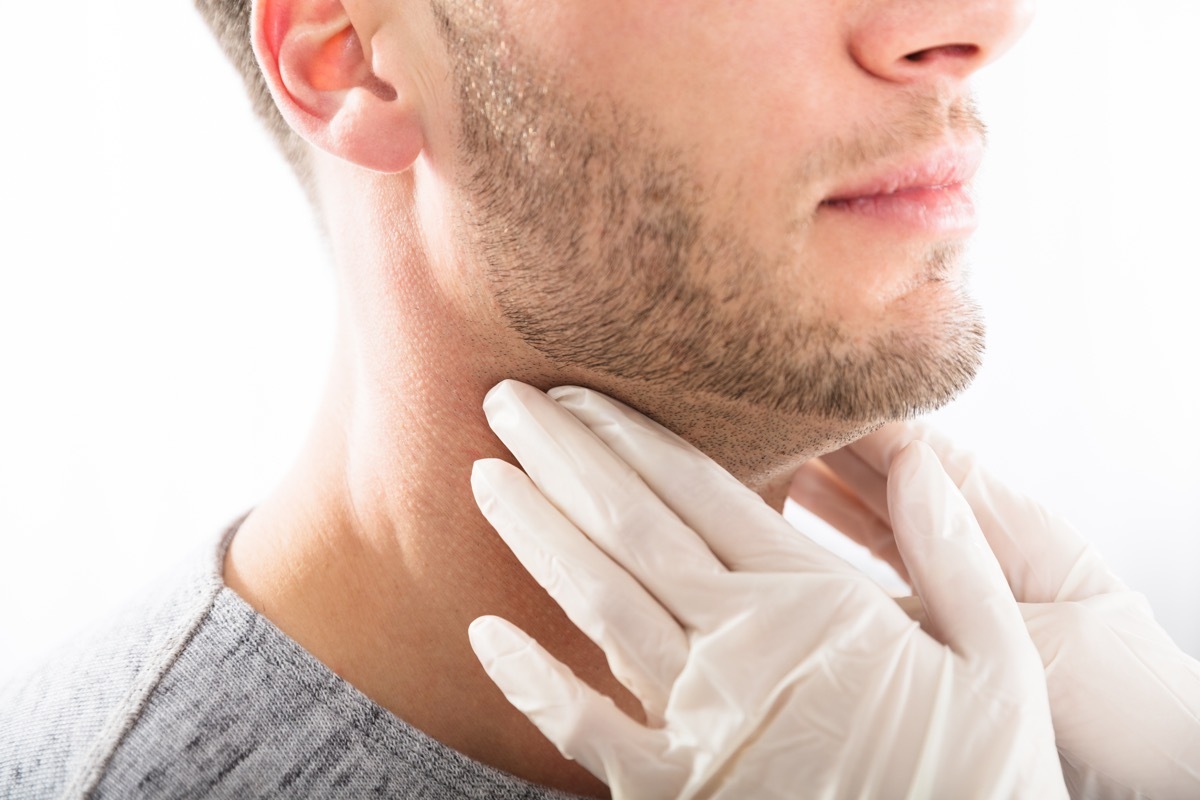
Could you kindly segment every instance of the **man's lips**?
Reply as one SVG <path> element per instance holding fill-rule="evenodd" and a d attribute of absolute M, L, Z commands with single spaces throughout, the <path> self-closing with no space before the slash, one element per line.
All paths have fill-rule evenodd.
<path fill-rule="evenodd" d="M 946 145 L 916 160 L 886 168 L 837 188 L 820 205 L 820 209 L 901 227 L 916 233 L 943 235 L 971 232 L 976 224 L 975 208 L 968 187 L 980 164 L 982 157 L 982 143 Z"/>

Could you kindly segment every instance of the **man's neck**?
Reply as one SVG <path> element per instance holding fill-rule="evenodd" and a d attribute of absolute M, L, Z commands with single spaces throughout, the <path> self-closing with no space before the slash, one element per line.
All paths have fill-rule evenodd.
<path fill-rule="evenodd" d="M 513 622 L 636 719 L 643 715 L 635 699 L 611 676 L 603 653 L 576 629 L 544 591 L 529 576 L 478 511 L 470 488 L 471 465 L 482 457 L 512 458 L 487 426 L 481 403 L 488 389 L 503 378 L 516 378 L 545 387 L 568 380 L 527 353 L 513 358 L 514 344 L 500 345 L 475 331 L 436 287 L 406 274 L 388 286 L 344 287 L 352 312 L 345 314 L 330 389 L 309 440 L 289 477 L 242 523 L 225 560 L 225 582 L 268 619 L 368 697 L 425 733 L 469 756 L 535 782 L 585 794 L 605 795 L 606 788 L 575 763 L 565 760 L 489 681 L 470 648 L 466 629 L 477 616 L 494 613 Z M 737 445 L 730 428 L 749 429 L 759 421 L 721 415 L 725 435 L 709 437 L 726 448 Z M 717 421 L 674 400 L 678 419 L 711 426 Z M 784 482 L 758 481 L 759 488 L 777 507 L 782 505 Z M 787 441 L 768 425 L 761 425 L 765 441 Z M 781 476 L 784 461 L 768 454 Z M 703 426 L 678 432 L 703 436 Z M 394 308 L 420 309 L 402 316 Z"/>
<path fill-rule="evenodd" d="M 470 650 L 466 629 L 477 616 L 495 613 L 522 627 L 582 677 L 610 695 L 635 718 L 641 716 L 636 702 L 610 675 L 602 652 L 581 634 L 518 563 L 475 506 L 468 478 L 475 459 L 508 455 L 486 425 L 480 403 L 489 385 L 473 385 L 443 361 L 438 370 L 410 371 L 385 396 L 360 390 L 373 382 L 345 366 L 337 369 L 316 427 L 295 468 L 278 489 L 250 515 L 232 541 L 225 563 L 225 582 L 268 619 L 368 697 L 425 733 L 469 756 L 535 782 L 585 794 L 604 795 L 604 787 L 577 765 L 564 759 L 493 686 Z"/>

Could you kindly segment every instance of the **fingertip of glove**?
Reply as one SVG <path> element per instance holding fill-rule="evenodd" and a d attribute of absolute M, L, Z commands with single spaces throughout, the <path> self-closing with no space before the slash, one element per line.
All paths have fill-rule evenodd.
<path fill-rule="evenodd" d="M 637 430 L 657 433 L 660 427 L 653 421 L 634 409 L 615 399 L 595 390 L 573 385 L 552 388 L 546 393 L 562 407 L 595 431 L 597 427 L 615 424 L 622 428 L 630 426 Z"/>
<path fill-rule="evenodd" d="M 523 488 L 519 482 L 525 476 L 520 470 L 502 459 L 494 458 L 476 460 L 473 465 L 470 479 L 473 496 L 480 510 L 507 541 L 505 534 L 507 527 L 500 523 L 509 515 L 495 516 L 502 509 L 511 505 L 504 500 L 514 493 L 520 493 Z"/>
<path fill-rule="evenodd" d="M 486 665 L 496 660 L 523 650 L 528 645 L 528 637 L 518 628 L 503 618 L 491 615 L 485 615 L 474 619 L 468 628 L 468 636 L 473 649 L 480 660 Z"/>
<path fill-rule="evenodd" d="M 619 425 L 632 424 L 637 427 L 644 427 L 645 423 L 636 416 L 631 416 L 625 406 L 597 391 L 579 386 L 569 385 L 552 388 L 547 393 L 551 399 L 585 425 L 595 432 L 598 427 L 606 427 L 614 423 Z"/>
<path fill-rule="evenodd" d="M 952 486 L 932 448 L 924 442 L 915 440 L 903 446 L 893 462 L 888 475 L 888 504 L 898 544 L 903 540 L 940 539 L 953 536 L 959 526 L 948 524 L 947 511 L 961 511 L 953 496 Z"/>
<path fill-rule="evenodd" d="M 486 458 L 473 461 L 471 473 L 471 484 L 477 499 L 481 491 L 491 490 L 496 483 L 499 472 L 507 463 L 497 458 Z"/>
<path fill-rule="evenodd" d="M 921 438 L 921 430 L 919 424 L 912 421 L 905 420 L 887 423 L 853 442 L 847 447 L 879 472 L 887 473 L 898 454 L 911 441 Z"/>
<path fill-rule="evenodd" d="M 583 387 L 572 385 L 564 385 L 551 388 L 547 391 L 547 395 L 556 401 L 566 406 L 575 406 L 582 405 L 587 399 L 591 391 Z"/>
<path fill-rule="evenodd" d="M 532 401 L 531 396 L 535 394 L 542 394 L 537 388 L 514 379 L 505 379 L 494 386 L 488 391 L 483 400 L 482 407 L 491 427 L 499 433 L 504 424 L 504 415 L 515 410 L 529 407 Z"/>
<path fill-rule="evenodd" d="M 896 481 L 906 483 L 923 478 L 931 478 L 930 472 L 938 462 L 936 455 L 930 446 L 921 440 L 912 440 L 903 446 L 892 461 L 889 473 L 889 481 Z"/>
<path fill-rule="evenodd" d="M 484 400 L 485 405 L 494 398 L 499 398 L 506 395 L 511 395 L 521 390 L 522 387 L 529 388 L 533 388 L 515 379 L 504 379 L 493 386 L 486 394 Z"/>

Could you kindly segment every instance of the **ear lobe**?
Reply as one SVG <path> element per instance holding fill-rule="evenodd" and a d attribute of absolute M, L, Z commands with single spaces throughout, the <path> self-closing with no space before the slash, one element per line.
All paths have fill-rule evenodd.
<path fill-rule="evenodd" d="M 410 168 L 424 146 L 415 92 L 400 92 L 374 74 L 350 16 L 340 0 L 255 0 L 252 12 L 252 41 L 255 54 L 279 109 L 292 128 L 314 146 L 369 170 L 392 173 Z"/>

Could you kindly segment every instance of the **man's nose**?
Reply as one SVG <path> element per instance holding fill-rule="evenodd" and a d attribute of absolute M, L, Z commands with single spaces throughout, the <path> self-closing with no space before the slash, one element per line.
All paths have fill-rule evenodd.
<path fill-rule="evenodd" d="M 874 76 L 891 82 L 909 84 L 964 80 L 982 66 L 998 57 L 1016 41 L 1032 19 L 1034 0 L 867 0 L 858 4 L 852 16 L 849 43 L 851 54 L 861 68 Z"/>

